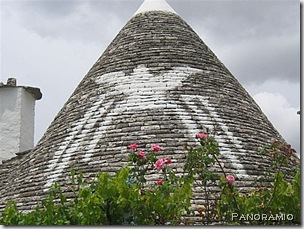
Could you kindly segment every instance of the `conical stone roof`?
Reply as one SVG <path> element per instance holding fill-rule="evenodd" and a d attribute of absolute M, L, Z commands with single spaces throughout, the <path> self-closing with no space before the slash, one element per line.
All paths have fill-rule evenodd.
<path fill-rule="evenodd" d="M 83 79 L 49 127 L 37 146 L 14 166 L 15 161 L 0 165 L 0 209 L 4 206 L 4 202 L 10 199 L 17 201 L 19 208 L 23 210 L 33 209 L 37 203 L 48 191 L 53 182 L 60 182 L 64 188 L 70 181 L 70 173 L 73 167 L 83 171 L 85 177 L 93 177 L 97 171 L 115 172 L 126 162 L 128 153 L 127 146 L 132 143 L 137 143 L 142 148 L 147 148 L 154 143 L 158 144 L 163 148 L 164 156 L 171 157 L 176 167 L 181 168 L 186 155 L 184 143 L 196 144 L 195 134 L 206 129 L 217 131 L 216 139 L 219 143 L 221 155 L 220 159 L 227 171 L 234 174 L 240 181 L 237 185 L 247 188 L 252 186 L 260 171 L 261 165 L 267 167 L 267 160 L 256 153 L 257 148 L 270 142 L 274 139 L 284 141 L 256 103 L 216 56 L 186 22 L 161 0 L 155 10 L 147 1 L 126 24 Z M 193 204 L 201 204 L 204 198 L 198 190 L 193 200 Z"/>

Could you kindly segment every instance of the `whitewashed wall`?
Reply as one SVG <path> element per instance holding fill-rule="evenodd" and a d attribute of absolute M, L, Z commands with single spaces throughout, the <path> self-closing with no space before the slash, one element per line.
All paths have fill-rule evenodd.
<path fill-rule="evenodd" d="M 22 87 L 1 87 L 0 90 L 0 161 L 12 158 L 16 153 L 28 150 L 33 148 L 34 142 L 34 118 L 35 100 L 33 96 Z"/>

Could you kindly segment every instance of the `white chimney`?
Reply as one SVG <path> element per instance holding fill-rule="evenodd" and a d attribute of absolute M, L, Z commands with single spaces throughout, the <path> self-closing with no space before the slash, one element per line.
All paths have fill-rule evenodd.
<path fill-rule="evenodd" d="M 16 86 L 16 79 L 12 78 L 7 79 L 7 84 L 0 83 L 0 165 L 3 160 L 11 159 L 12 157 L 16 156 L 16 152 L 17 153 L 29 150 L 34 147 L 34 125 L 35 105 L 35 101 L 41 99 L 42 95 L 39 88 L 36 88 L 24 86 Z"/>

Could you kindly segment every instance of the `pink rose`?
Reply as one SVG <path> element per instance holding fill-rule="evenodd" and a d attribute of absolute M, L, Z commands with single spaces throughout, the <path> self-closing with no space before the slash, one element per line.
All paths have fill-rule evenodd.
<path fill-rule="evenodd" d="M 228 175 L 226 178 L 226 182 L 230 184 L 233 184 L 235 181 L 235 177 L 231 175 Z"/>
<path fill-rule="evenodd" d="M 166 160 L 165 158 L 160 158 L 162 159 L 159 159 L 155 162 L 154 167 L 158 170 L 160 170 L 164 168 Z"/>
<path fill-rule="evenodd" d="M 156 145 L 157 144 L 152 144 L 151 147 L 154 151 L 159 152 L 161 150 L 160 146 Z"/>
<path fill-rule="evenodd" d="M 196 134 L 196 138 L 205 139 L 205 141 L 208 137 L 208 135 L 206 133 L 200 132 Z"/>
<path fill-rule="evenodd" d="M 136 144 L 130 144 L 128 147 L 131 149 L 137 149 L 138 147 L 138 145 Z"/>
<path fill-rule="evenodd" d="M 165 163 L 167 164 L 171 164 L 172 162 L 171 158 L 167 158 L 169 159 L 166 159 Z"/>
<path fill-rule="evenodd" d="M 159 179 L 161 180 L 157 180 L 156 184 L 157 182 L 157 185 L 162 185 L 163 184 L 163 180 Z"/>
<path fill-rule="evenodd" d="M 141 149 L 139 152 L 138 150 L 138 155 L 141 159 L 145 159 L 146 157 L 145 151 L 144 153 Z"/>

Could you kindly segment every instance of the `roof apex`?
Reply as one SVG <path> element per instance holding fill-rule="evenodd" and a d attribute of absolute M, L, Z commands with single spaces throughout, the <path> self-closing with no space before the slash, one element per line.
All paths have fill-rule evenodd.
<path fill-rule="evenodd" d="M 173 8 L 168 4 L 166 0 L 144 0 L 144 1 L 137 11 L 135 13 L 133 16 L 138 15 L 136 14 L 143 13 L 149 11 L 162 11 L 169 12 L 177 14 Z"/>

